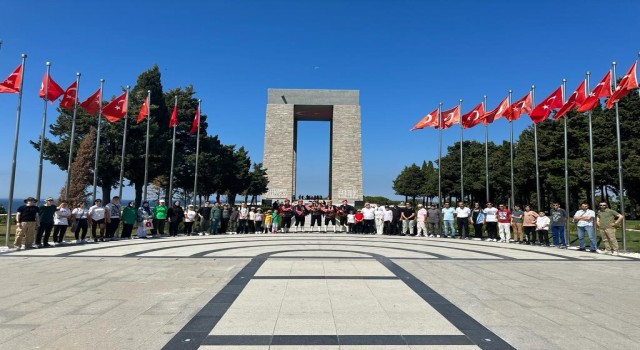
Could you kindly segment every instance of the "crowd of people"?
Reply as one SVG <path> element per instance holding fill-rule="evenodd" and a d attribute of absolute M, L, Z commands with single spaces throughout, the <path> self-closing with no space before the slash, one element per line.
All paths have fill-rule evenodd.
<path fill-rule="evenodd" d="M 355 234 L 373 234 L 485 240 L 495 242 L 566 248 L 568 244 L 565 230 L 570 219 L 575 222 L 578 232 L 579 250 L 587 250 L 586 237 L 589 241 L 588 251 L 597 252 L 596 228 L 600 230 L 606 253 L 618 255 L 616 227 L 624 219 L 622 215 L 608 207 L 606 202 L 600 202 L 597 213 L 585 202 L 572 218 L 556 201 L 548 211 L 535 211 L 528 205 L 515 205 L 512 210 L 500 203 L 496 208 L 490 201 L 483 206 L 476 202 L 471 209 L 461 200 L 454 209 L 448 201 L 441 209 L 432 204 L 426 209 L 421 203 L 415 209 L 411 204 L 378 206 L 367 203 L 359 210 L 343 199 L 340 205 L 334 205 L 332 200 L 315 199 L 306 203 L 301 198 L 294 204 L 288 199 L 276 201 L 269 208 L 251 207 L 244 202 L 237 206 L 207 201 L 197 209 L 192 204 L 182 207 L 179 200 L 167 206 L 163 199 L 152 208 L 146 200 L 138 208 L 133 201 L 123 206 L 116 195 L 109 203 L 103 206 L 99 198 L 89 208 L 84 201 L 71 208 L 63 200 L 55 206 L 53 198 L 47 198 L 43 205 L 37 206 L 34 197 L 28 197 L 17 211 L 16 221 L 17 227 L 14 249 L 44 248 L 70 244 L 65 241 L 66 229 L 71 228 L 75 244 L 93 243 L 132 238 L 134 227 L 138 238 L 186 235 L 251 234 L 302 232 L 343 232 Z M 311 225 L 305 225 L 308 218 Z"/>

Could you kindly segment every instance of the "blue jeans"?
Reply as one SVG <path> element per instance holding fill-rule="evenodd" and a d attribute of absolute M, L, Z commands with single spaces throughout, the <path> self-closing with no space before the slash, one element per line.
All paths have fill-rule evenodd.
<path fill-rule="evenodd" d="M 585 242 L 584 238 L 585 232 L 588 234 L 590 242 L 590 250 L 596 250 L 597 246 L 594 227 L 592 226 L 579 226 L 577 227 L 578 231 L 578 237 L 580 248 L 583 249 L 585 248 Z"/>
<path fill-rule="evenodd" d="M 551 226 L 552 235 L 553 241 L 553 245 L 557 245 L 560 244 L 564 246 L 566 245 L 565 234 L 565 230 L 564 226 Z"/>
<path fill-rule="evenodd" d="M 444 235 L 448 237 L 449 236 L 455 237 L 456 233 L 455 227 L 454 220 L 444 220 Z M 449 234 L 449 231 L 451 231 L 451 234 Z"/>
<path fill-rule="evenodd" d="M 211 221 L 211 225 L 210 230 L 211 234 L 217 234 L 218 232 L 218 226 L 221 220 L 219 219 L 212 219 Z"/>

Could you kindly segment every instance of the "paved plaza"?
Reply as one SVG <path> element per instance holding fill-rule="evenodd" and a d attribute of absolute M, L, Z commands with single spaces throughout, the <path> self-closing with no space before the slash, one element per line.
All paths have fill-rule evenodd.
<path fill-rule="evenodd" d="M 640 293 L 640 259 L 633 255 L 616 256 L 550 248 L 468 240 L 343 234 L 291 233 L 287 234 L 202 236 L 123 241 L 1 253 L 2 283 L 0 313 L 0 349 L 367 349 L 637 349 L 640 345 Z"/>

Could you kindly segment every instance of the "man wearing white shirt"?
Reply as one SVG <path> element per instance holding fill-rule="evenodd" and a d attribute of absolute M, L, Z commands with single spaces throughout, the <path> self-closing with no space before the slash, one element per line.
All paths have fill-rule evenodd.
<path fill-rule="evenodd" d="M 595 216 L 596 216 L 594 211 L 589 209 L 589 205 L 586 202 L 581 204 L 581 209 L 576 212 L 574 216 L 574 221 L 576 222 L 578 231 L 578 238 L 580 246 L 579 249 L 581 251 L 586 251 L 584 236 L 586 232 L 589 236 L 590 242 L 590 252 L 597 252 L 597 245 L 595 235 L 594 224 Z"/>
<path fill-rule="evenodd" d="M 375 234 L 374 229 L 375 209 L 374 209 L 370 207 L 370 203 L 365 203 L 365 207 L 362 209 L 362 213 L 364 217 L 364 233 L 367 234 Z"/>
<path fill-rule="evenodd" d="M 459 235 L 459 239 L 470 239 L 469 230 L 469 217 L 471 213 L 470 208 L 466 207 L 464 201 L 459 201 L 458 206 L 455 210 L 455 215 L 457 219 L 457 223 Z"/>

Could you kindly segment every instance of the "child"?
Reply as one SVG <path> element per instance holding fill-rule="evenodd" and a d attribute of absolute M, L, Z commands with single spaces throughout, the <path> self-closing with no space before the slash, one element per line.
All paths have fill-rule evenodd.
<path fill-rule="evenodd" d="M 268 210 L 265 215 L 264 218 L 264 232 L 262 233 L 267 233 L 271 232 L 272 226 L 272 219 L 273 219 L 271 210 Z"/>
<path fill-rule="evenodd" d="M 347 216 L 348 233 L 354 233 L 355 217 L 353 210 L 351 210 Z"/>
<path fill-rule="evenodd" d="M 548 233 L 550 222 L 550 218 L 546 216 L 544 211 L 540 211 L 537 219 L 536 220 L 536 228 L 541 246 L 545 246 L 550 247 Z"/>
<path fill-rule="evenodd" d="M 358 212 L 354 215 L 355 225 L 355 232 L 358 233 L 363 233 L 364 231 L 363 221 L 364 219 L 364 214 L 363 214 L 361 209 L 358 209 Z"/>
<path fill-rule="evenodd" d="M 278 233 L 278 228 L 280 216 L 278 212 L 276 211 L 275 210 L 272 214 L 272 233 Z"/>

